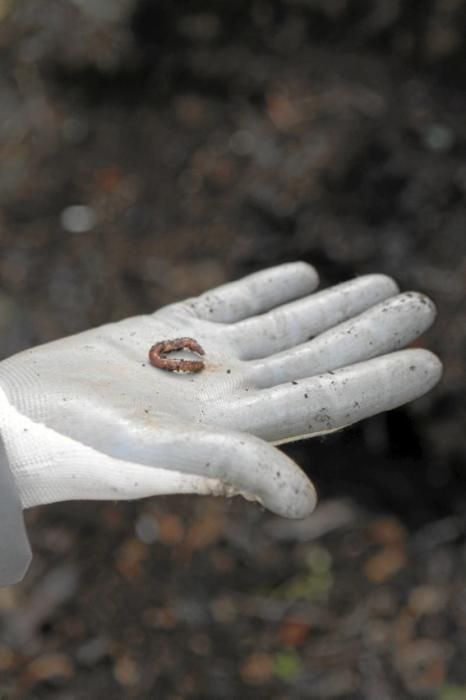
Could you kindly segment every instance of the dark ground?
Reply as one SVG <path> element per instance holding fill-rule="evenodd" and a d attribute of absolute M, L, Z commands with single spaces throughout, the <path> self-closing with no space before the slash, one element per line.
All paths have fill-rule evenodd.
<path fill-rule="evenodd" d="M 69 700 L 131 698 L 171 700 L 332 698 L 381 700 L 415 698 L 466 699 L 466 428 L 466 254 L 465 0 L 309 0 L 196 2 L 100 0 L 92 12 L 115 9 L 113 20 L 86 14 L 83 0 L 12 0 L 0 3 L 0 322 L 2 355 L 111 320 L 146 311 L 265 266 L 302 258 L 318 266 L 324 285 L 376 270 L 395 276 L 402 288 L 423 290 L 437 302 L 440 318 L 423 341 L 446 363 L 443 383 L 423 400 L 329 438 L 303 442 L 286 449 L 315 479 L 322 501 L 316 515 L 304 523 L 284 522 L 243 501 L 164 497 L 135 503 L 58 504 L 26 514 L 36 559 L 22 585 L 0 591 L 0 698 Z M 64 210 L 79 203 L 94 217 L 81 233 L 72 233 Z"/>

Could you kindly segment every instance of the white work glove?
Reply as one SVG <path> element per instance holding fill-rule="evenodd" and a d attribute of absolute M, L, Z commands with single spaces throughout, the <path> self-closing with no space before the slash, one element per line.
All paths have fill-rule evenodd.
<path fill-rule="evenodd" d="M 319 278 L 312 267 L 300 261 L 265 270 L 186 301 L 165 307 L 153 314 L 125 319 L 26 351 L 0 363 L 0 432 L 23 508 L 68 499 L 131 499 L 159 494 L 190 493 L 232 496 L 240 493 L 282 516 L 300 518 L 312 512 L 316 499 L 314 486 L 296 464 L 273 445 L 335 430 L 417 398 L 433 387 L 441 376 L 441 363 L 426 349 L 400 350 L 430 326 L 436 314 L 432 302 L 418 293 L 399 294 L 395 282 L 383 275 L 367 275 L 314 294 Z M 175 373 L 151 366 L 147 353 L 155 342 L 181 337 L 191 337 L 203 347 L 205 368 L 198 373 Z M 192 353 L 185 351 L 166 356 L 194 359 Z"/>

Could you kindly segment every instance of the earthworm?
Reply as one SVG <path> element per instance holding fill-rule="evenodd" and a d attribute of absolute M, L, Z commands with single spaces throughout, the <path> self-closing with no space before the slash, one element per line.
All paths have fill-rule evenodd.
<path fill-rule="evenodd" d="M 169 359 L 164 356 L 173 351 L 187 349 L 199 355 L 204 355 L 205 351 L 194 338 L 185 337 L 175 339 L 159 341 L 150 348 L 149 353 L 149 357 L 150 363 L 156 367 L 169 371 L 187 372 L 194 373 L 199 372 L 203 369 L 205 365 L 203 360 Z"/>

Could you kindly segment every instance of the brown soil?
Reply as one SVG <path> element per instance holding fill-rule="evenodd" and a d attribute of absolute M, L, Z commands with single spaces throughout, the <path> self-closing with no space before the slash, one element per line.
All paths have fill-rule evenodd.
<path fill-rule="evenodd" d="M 374 270 L 394 276 L 403 289 L 416 288 L 429 294 L 438 305 L 439 319 L 424 341 L 445 363 L 445 378 L 434 392 L 414 404 L 328 438 L 298 443 L 286 449 L 315 480 L 321 497 L 321 509 L 305 527 L 282 521 L 245 502 L 167 497 L 130 504 L 60 504 L 28 512 L 28 527 L 36 556 L 23 584 L 0 592 L 0 697 L 72 700 L 96 698 L 299 700 L 303 698 L 461 700 L 466 698 L 465 478 L 466 220 L 464 0 L 376 0 L 259 0 L 122 2 L 113 23 L 85 13 L 80 4 L 55 0 L 0 3 L 0 206 L 1 355 L 115 319 L 147 311 L 261 267 L 301 258 L 318 266 L 323 286 Z M 91 207 L 97 223 L 86 232 L 71 234 L 63 225 L 63 210 L 78 203 Z"/>

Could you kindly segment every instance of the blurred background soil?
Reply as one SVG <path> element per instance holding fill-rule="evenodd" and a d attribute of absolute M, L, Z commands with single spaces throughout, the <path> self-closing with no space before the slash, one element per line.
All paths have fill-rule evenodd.
<path fill-rule="evenodd" d="M 331 437 L 298 443 L 286 449 L 316 481 L 322 503 L 314 516 L 303 522 L 285 522 L 241 500 L 162 498 L 132 503 L 63 503 L 26 513 L 35 559 L 23 584 L 0 591 L 0 697 L 38 699 L 136 698 L 169 700 L 259 698 L 281 700 L 308 698 L 465 700 L 466 696 L 466 430 L 466 206 L 465 0 L 201 0 L 197 2 L 162 0 L 0 0 L 0 350 L 1 356 L 102 323 L 145 312 L 268 265 L 301 258 L 318 266 L 323 287 L 364 273 L 383 272 L 395 277 L 402 289 L 420 289 L 438 304 L 439 319 L 423 340 L 446 363 L 442 384 L 422 400 Z"/>

